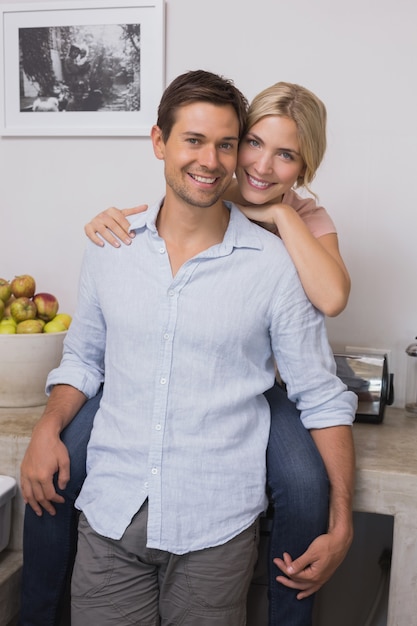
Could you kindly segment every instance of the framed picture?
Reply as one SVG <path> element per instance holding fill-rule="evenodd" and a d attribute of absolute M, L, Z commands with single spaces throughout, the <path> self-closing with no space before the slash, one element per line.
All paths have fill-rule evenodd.
<path fill-rule="evenodd" d="M 148 135 L 156 119 L 158 104 L 164 88 L 165 26 L 164 0 L 78 0 L 68 1 L 0 5 L 2 36 L 1 63 L 1 118 L 0 131 L 2 135 L 58 135 L 62 136 L 93 135 Z"/>

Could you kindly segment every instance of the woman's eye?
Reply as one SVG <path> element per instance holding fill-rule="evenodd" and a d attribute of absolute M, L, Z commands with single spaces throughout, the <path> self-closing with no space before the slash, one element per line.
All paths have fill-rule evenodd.
<path fill-rule="evenodd" d="M 259 142 L 257 140 L 253 139 L 248 139 L 248 144 L 252 147 L 256 148 L 259 147 Z"/>
<path fill-rule="evenodd" d="M 294 158 L 292 154 L 288 152 L 281 152 L 280 155 L 284 160 L 294 160 Z"/>

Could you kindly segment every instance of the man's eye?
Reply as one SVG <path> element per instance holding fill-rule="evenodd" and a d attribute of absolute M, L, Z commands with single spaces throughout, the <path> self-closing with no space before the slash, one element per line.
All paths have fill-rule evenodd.
<path fill-rule="evenodd" d="M 198 143 L 198 139 L 196 138 L 188 138 L 187 141 L 193 145 L 197 145 Z"/>
<path fill-rule="evenodd" d="M 234 149 L 233 148 L 233 144 L 227 142 L 220 145 L 221 149 L 228 150 Z"/>

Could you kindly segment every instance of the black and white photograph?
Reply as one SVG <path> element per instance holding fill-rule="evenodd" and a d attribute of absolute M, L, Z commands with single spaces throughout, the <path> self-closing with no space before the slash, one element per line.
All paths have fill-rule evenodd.
<path fill-rule="evenodd" d="M 140 79 L 141 59 L 140 24 L 127 24 L 123 25 L 102 25 L 41 28 L 19 28 L 20 78 L 20 111 L 33 112 L 122 111 L 140 111 Z"/>
<path fill-rule="evenodd" d="M 118 0 L 106 2 L 60 3 L 47 3 L 28 5 L 2 5 L 2 28 L 3 34 L 2 85 L 3 89 L 2 134 L 110 135 L 147 134 L 152 124 L 156 104 L 163 90 L 164 48 L 163 12 L 160 0 L 148 3 L 128 1 L 117 6 Z"/>

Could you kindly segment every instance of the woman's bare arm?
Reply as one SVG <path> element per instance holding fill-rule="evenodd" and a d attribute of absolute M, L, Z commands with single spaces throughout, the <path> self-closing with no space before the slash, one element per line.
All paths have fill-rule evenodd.
<path fill-rule="evenodd" d="M 333 233 L 324 235 L 318 238 L 314 237 L 302 219 L 293 208 L 285 204 L 279 204 L 266 207 L 253 207 L 239 206 L 240 210 L 250 219 L 269 229 L 273 229 L 282 239 L 295 265 L 306 293 L 313 305 L 327 315 L 332 317 L 338 315 L 346 306 L 350 291 L 350 277 L 340 254 L 337 235 Z"/>

